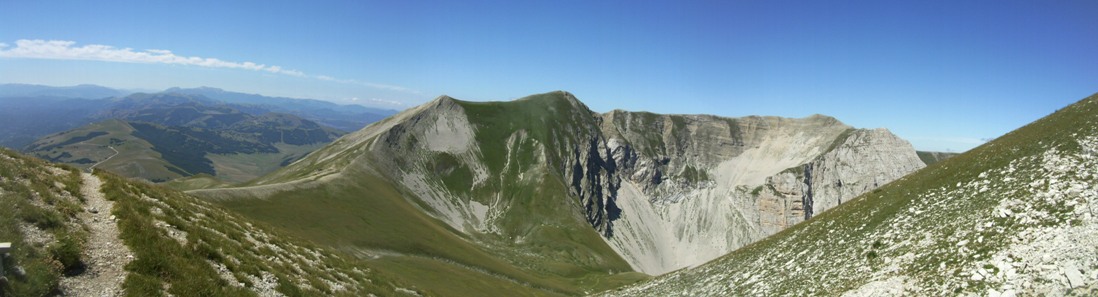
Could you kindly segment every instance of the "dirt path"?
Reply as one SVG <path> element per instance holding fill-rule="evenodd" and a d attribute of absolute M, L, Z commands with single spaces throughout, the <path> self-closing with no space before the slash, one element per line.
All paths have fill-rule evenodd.
<path fill-rule="evenodd" d="M 118 155 L 120 153 L 112 146 L 108 146 L 113 152 L 114 150 L 114 154 L 103 160 L 96 163 L 92 165 L 87 168 L 87 171 L 90 172 L 98 165 L 110 160 L 112 158 Z"/>
<path fill-rule="evenodd" d="M 114 217 L 111 212 L 114 202 L 106 200 L 100 189 L 102 182 L 98 177 L 88 173 L 82 173 L 83 182 L 81 193 L 86 200 L 85 211 L 77 216 L 89 229 L 89 238 L 85 248 L 84 261 L 86 268 L 83 272 L 75 276 L 62 278 L 60 286 L 64 296 L 123 296 L 122 284 L 127 274 L 123 267 L 132 259 L 132 254 L 128 247 L 124 245 L 119 237 L 120 233 Z"/>

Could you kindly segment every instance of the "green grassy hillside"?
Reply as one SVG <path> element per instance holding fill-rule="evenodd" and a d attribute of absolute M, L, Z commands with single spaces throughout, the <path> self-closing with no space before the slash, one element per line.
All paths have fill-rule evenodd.
<path fill-rule="evenodd" d="M 286 229 L 315 242 L 362 256 L 384 272 L 425 281 L 415 284 L 426 292 L 444 295 L 576 295 L 619 286 L 647 277 L 630 271 L 630 266 L 615 253 L 583 219 L 583 208 L 571 195 L 562 175 L 567 156 L 554 153 L 572 151 L 570 144 L 581 143 L 597 129 L 592 112 L 566 93 L 554 92 L 508 102 L 475 103 L 443 98 L 439 106 L 457 106 L 470 119 L 477 146 L 471 153 L 454 154 L 417 148 L 427 141 L 413 133 L 417 121 L 427 121 L 432 110 L 414 110 L 382 122 L 344 138 L 298 162 L 261 179 L 252 187 L 192 192 L 238 212 Z M 495 212 L 491 231 L 474 231 L 472 227 L 454 227 L 431 215 L 433 201 L 398 181 L 404 172 L 417 172 L 426 175 L 432 189 L 443 191 L 457 203 L 491 205 Z"/>
<path fill-rule="evenodd" d="M 106 120 L 42 138 L 26 148 L 30 154 L 48 161 L 67 164 L 78 168 L 87 169 L 93 166 L 126 176 L 141 178 L 152 181 L 163 181 L 190 175 L 187 171 L 165 159 L 152 143 L 134 135 L 138 130 L 127 122 L 120 120 Z"/>
<path fill-rule="evenodd" d="M 71 218 L 83 211 L 82 202 L 83 198 L 79 191 L 81 181 L 79 171 L 71 167 L 54 167 L 43 161 L 24 157 L 5 149 L 0 149 L 0 224 L 0 242 L 11 242 L 14 248 L 8 257 L 3 258 L 3 278 L 0 282 L 0 296 L 46 296 L 57 289 L 62 273 L 79 266 L 83 256 L 81 252 L 88 236 L 83 225 L 73 222 Z"/>
<path fill-rule="evenodd" d="M 925 296 L 960 295 L 1093 295 L 1098 293 L 1098 207 L 1098 170 L 1098 96 L 1092 96 L 961 155 L 937 163 L 779 233 L 702 266 L 672 273 L 637 285 L 610 291 L 609 295 L 632 296 L 684 296 L 751 295 L 784 296 L 822 295 L 865 296 L 896 295 Z"/>
<path fill-rule="evenodd" d="M 227 128 L 215 130 L 193 127 L 174 127 L 142 122 L 132 122 L 114 119 L 90 124 L 79 128 L 44 137 L 27 147 L 26 151 L 40 158 L 87 169 L 93 166 L 125 176 L 160 182 L 201 174 L 210 176 L 227 183 L 238 183 L 250 180 L 288 164 L 323 146 L 340 133 L 327 130 L 310 122 L 303 123 L 300 118 L 282 115 L 266 115 L 246 118 Z"/>

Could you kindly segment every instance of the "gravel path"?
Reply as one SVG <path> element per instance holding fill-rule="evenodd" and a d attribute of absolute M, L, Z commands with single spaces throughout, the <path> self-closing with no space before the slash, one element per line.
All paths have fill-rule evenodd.
<path fill-rule="evenodd" d="M 62 278 L 60 286 L 64 296 L 123 296 L 122 284 L 127 274 L 123 267 L 132 259 L 132 254 L 128 247 L 124 245 L 119 237 L 120 233 L 114 217 L 111 213 L 113 202 L 106 199 L 100 189 L 102 182 L 98 177 L 88 173 L 82 173 L 83 182 L 81 192 L 86 200 L 85 211 L 76 216 L 89 228 L 89 239 L 85 247 L 84 256 L 84 261 L 86 268 L 83 272 L 75 276 Z"/>

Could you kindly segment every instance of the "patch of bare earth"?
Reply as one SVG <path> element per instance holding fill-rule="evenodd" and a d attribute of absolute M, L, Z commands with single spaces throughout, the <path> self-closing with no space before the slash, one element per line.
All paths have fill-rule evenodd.
<path fill-rule="evenodd" d="M 124 268 L 132 259 L 132 252 L 121 240 L 116 218 L 111 213 L 114 202 L 107 200 L 101 191 L 102 180 L 92 174 L 84 173 L 82 179 L 81 193 L 86 200 L 85 211 L 78 214 L 78 218 L 88 229 L 89 235 L 84 252 L 84 258 L 85 270 L 73 276 L 63 278 L 60 282 L 61 291 L 67 296 L 123 296 L 122 284 L 127 274 Z"/>

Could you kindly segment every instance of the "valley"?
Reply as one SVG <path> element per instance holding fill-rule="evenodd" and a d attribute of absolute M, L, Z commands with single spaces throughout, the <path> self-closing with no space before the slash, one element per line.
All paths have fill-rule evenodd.
<path fill-rule="evenodd" d="M 317 123 L 312 119 L 354 130 L 380 118 L 387 112 L 363 107 L 342 107 L 324 101 L 270 97 L 230 92 L 212 88 L 181 89 L 173 88 L 161 93 L 128 93 L 98 86 L 52 87 L 30 85 L 0 84 L 0 107 L 6 107 L 13 122 L 0 130 L 0 135 L 14 134 L 12 141 L 4 144 L 50 161 L 65 163 L 82 168 L 98 167 L 126 176 L 157 182 L 174 181 L 173 187 L 200 187 L 221 186 L 248 181 L 287 164 L 328 143 L 346 132 Z M 25 128 L 23 124 L 43 121 L 22 119 L 29 116 L 49 119 L 59 116 L 66 118 L 63 125 Z M 60 129 L 67 130 L 42 137 L 23 146 L 21 139 Z M 198 180 L 192 183 L 181 179 L 192 177 Z M 124 156 L 118 159 L 108 158 L 116 154 Z M 75 107 L 69 110 L 56 105 Z M 99 95 L 116 97 L 94 98 Z"/>

